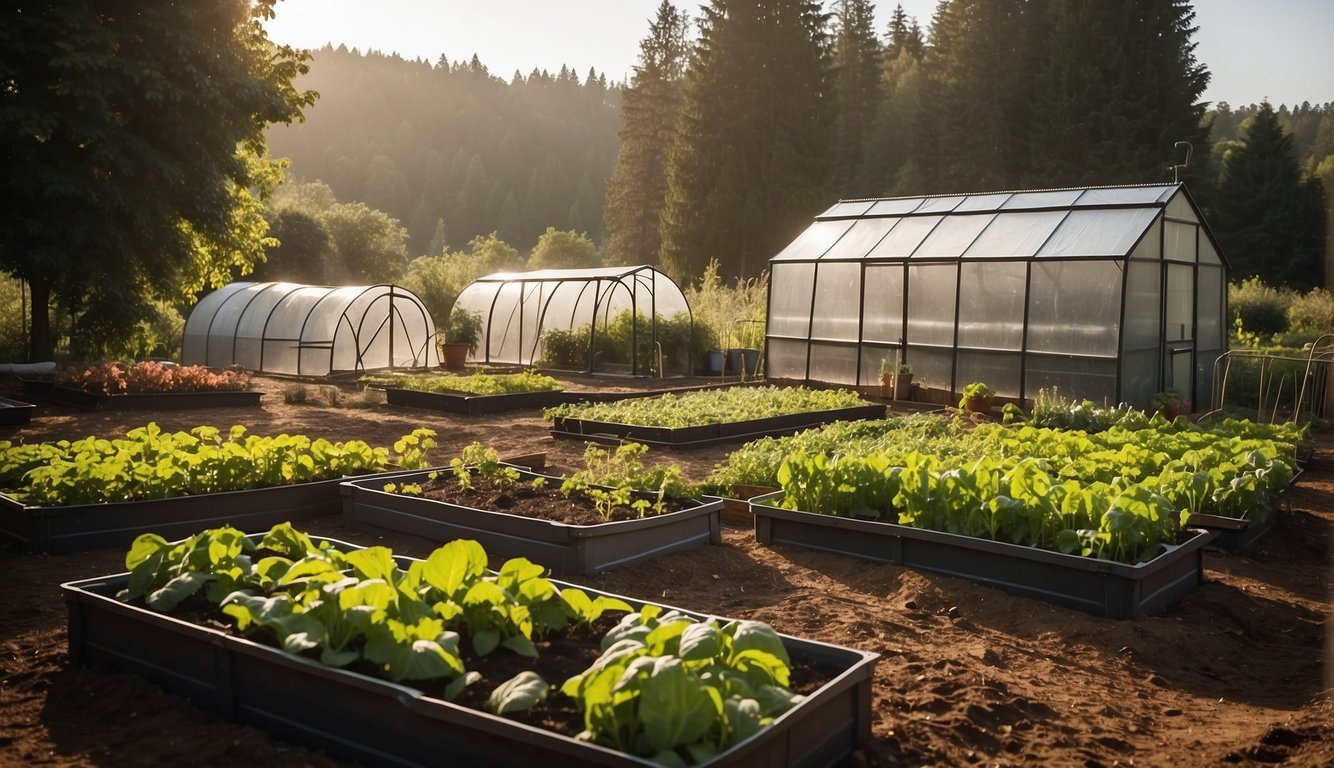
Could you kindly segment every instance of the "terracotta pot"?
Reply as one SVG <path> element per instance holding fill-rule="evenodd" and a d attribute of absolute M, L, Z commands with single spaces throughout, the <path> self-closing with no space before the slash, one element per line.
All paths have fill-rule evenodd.
<path fill-rule="evenodd" d="M 881 397 L 888 399 L 911 400 L 913 373 L 895 374 L 882 374 L 882 382 Z"/>
<path fill-rule="evenodd" d="M 453 369 L 460 369 L 466 367 L 466 359 L 470 349 L 470 345 L 466 343 L 454 342 L 446 342 L 442 344 L 442 352 L 443 362 L 446 368 Z"/>
<path fill-rule="evenodd" d="M 963 410 L 970 413 L 989 414 L 991 410 L 993 401 L 993 396 L 987 396 L 985 397 L 974 398 L 963 401 Z"/>

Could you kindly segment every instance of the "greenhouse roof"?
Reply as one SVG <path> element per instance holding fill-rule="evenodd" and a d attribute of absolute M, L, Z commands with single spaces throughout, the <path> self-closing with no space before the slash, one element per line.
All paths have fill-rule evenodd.
<path fill-rule="evenodd" d="M 1199 211 L 1180 184 L 1148 185 L 998 192 L 840 201 L 815 218 L 815 222 L 772 261 L 925 260 L 1117 258 L 1130 255 L 1165 209 L 1168 216 L 1188 223 L 1201 223 Z"/>

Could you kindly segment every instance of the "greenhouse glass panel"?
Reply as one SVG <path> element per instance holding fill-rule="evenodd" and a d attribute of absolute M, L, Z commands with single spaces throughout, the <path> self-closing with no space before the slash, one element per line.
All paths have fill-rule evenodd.
<path fill-rule="evenodd" d="M 866 267 L 862 334 L 865 341 L 896 343 L 902 339 L 904 269 L 900 264 L 882 265 L 871 264 Z"/>
<path fill-rule="evenodd" d="M 956 287 L 958 271 L 957 264 L 910 265 L 908 285 L 908 329 L 907 338 L 909 343 L 948 346 L 954 345 Z"/>
<path fill-rule="evenodd" d="M 909 346 L 904 360 L 913 366 L 914 382 L 922 387 L 959 393 L 967 382 L 961 382 L 956 385 L 953 376 L 953 351 L 949 349 L 921 348 Z"/>
<path fill-rule="evenodd" d="M 1173 185 L 1150 185 L 1148 186 L 1116 187 L 1087 189 L 1072 205 L 1076 208 L 1111 205 L 1131 205 L 1146 206 L 1158 203 L 1167 195 L 1173 194 L 1177 188 Z"/>
<path fill-rule="evenodd" d="M 807 360 L 808 342 L 783 339 L 768 338 L 765 354 L 765 373 L 768 378 L 807 380 Z"/>
<path fill-rule="evenodd" d="M 901 220 L 892 218 L 861 219 L 820 258 L 824 261 L 837 260 L 861 260 Z"/>
<path fill-rule="evenodd" d="M 1196 405 L 1196 410 L 1201 410 L 1207 407 L 1212 409 L 1219 406 L 1213 399 L 1215 364 L 1224 351 L 1223 349 L 1198 350 L 1196 357 L 1197 364 L 1196 371 L 1196 395 L 1193 401 Z"/>
<path fill-rule="evenodd" d="M 1225 345 L 1225 338 L 1223 326 L 1223 302 L 1224 290 L 1221 268 L 1201 266 L 1198 270 L 1197 281 L 1198 310 L 1197 325 L 1197 345 L 1203 349 L 1222 349 Z"/>
<path fill-rule="evenodd" d="M 1055 190 L 1051 191 L 1023 192 L 1014 194 L 1002 207 L 1003 210 L 1019 210 L 1045 208 L 1069 208 L 1081 194 L 1083 190 Z"/>
<path fill-rule="evenodd" d="M 246 340 L 254 340 L 243 353 L 238 344 L 242 339 L 241 330 L 242 320 L 249 308 L 258 305 L 264 309 L 261 317 L 267 316 L 267 309 L 272 307 L 282 295 L 282 289 L 274 290 L 275 286 L 263 283 L 232 283 L 205 297 L 194 310 L 207 316 L 208 309 L 212 308 L 212 320 L 203 330 L 206 335 L 205 360 L 231 360 L 249 369 L 255 370 L 259 368 L 258 341 L 262 334 L 262 324 L 253 334 L 246 334 Z M 190 358 L 183 347 L 183 359 Z M 211 301 L 216 297 L 217 301 L 210 306 Z"/>
<path fill-rule="evenodd" d="M 995 216 L 990 224 L 963 254 L 964 258 L 1025 258 L 1033 256 L 1051 235 L 1067 213 L 1063 211 L 1047 211 L 1043 212 L 1021 212 Z"/>
<path fill-rule="evenodd" d="M 912 254 L 912 259 L 957 259 L 973 242 L 994 217 L 991 213 L 973 215 L 948 217 L 938 224 L 930 234 Z"/>
<path fill-rule="evenodd" d="M 861 276 L 862 266 L 860 262 L 836 262 L 819 264 L 816 274 L 814 305 L 812 320 L 811 337 L 857 342 L 860 334 L 860 319 L 857 299 L 861 294 Z"/>
<path fill-rule="evenodd" d="M 1160 348 L 1162 324 L 1161 315 L 1161 298 L 1162 266 L 1156 262 L 1128 262 L 1126 273 L 1126 282 L 1124 347 L 1125 351 L 1153 349 L 1155 356 Z"/>
<path fill-rule="evenodd" d="M 856 344 L 846 344 L 846 345 L 812 342 L 809 377 L 825 383 L 850 386 L 857 385 L 858 348 Z"/>
<path fill-rule="evenodd" d="M 1022 358 L 1018 352 L 992 352 L 961 349 L 958 354 L 956 381 L 961 387 L 973 382 L 983 382 L 995 389 L 997 394 L 1002 397 L 1020 397 L 1020 377 Z"/>
<path fill-rule="evenodd" d="M 1208 237 L 1201 236 L 1199 240 L 1199 259 L 1201 264 L 1221 265 L 1222 261 L 1218 253 L 1213 244 Z"/>
<path fill-rule="evenodd" d="M 1122 386 L 1119 400 L 1138 408 L 1149 408 L 1155 395 L 1159 391 L 1158 380 L 1158 372 L 1161 350 L 1156 347 L 1152 349 L 1124 352 L 1121 361 L 1121 372 Z"/>
<path fill-rule="evenodd" d="M 992 194 L 970 195 L 954 209 L 953 213 L 982 212 L 993 212 L 999 210 L 1006 201 L 1011 197 L 1013 193 L 998 193 Z"/>
<path fill-rule="evenodd" d="M 771 273 L 768 333 L 778 336 L 806 338 L 809 334 L 810 314 L 815 267 L 815 263 L 797 263 L 793 264 L 773 264 Z M 803 371 L 805 354 L 803 349 L 802 358 Z"/>
<path fill-rule="evenodd" d="M 867 255 L 868 259 L 876 260 L 907 259 L 930 233 L 933 228 L 942 220 L 941 216 L 925 216 L 923 217 L 910 217 L 899 220 L 899 224 Z"/>
<path fill-rule="evenodd" d="M 924 214 L 947 213 L 952 211 L 964 200 L 964 196 L 943 196 L 926 198 L 918 208 L 914 210 L 914 214 Z"/>
<path fill-rule="evenodd" d="M 1077 355 L 1116 356 L 1121 302 L 1121 271 L 1119 263 L 1107 261 L 1052 262 L 1033 262 L 1029 295 L 1029 323 L 1028 350 L 1042 352 L 1053 352 Z"/>
<path fill-rule="evenodd" d="M 1109 407 L 1116 405 L 1117 362 L 1113 360 L 1092 360 L 1031 354 L 1027 356 L 1025 384 L 1026 392 L 1030 398 L 1041 389 L 1055 390 L 1066 396 L 1077 399 L 1088 399 L 1100 406 Z"/>
<path fill-rule="evenodd" d="M 1161 250 L 1162 246 L 1162 223 L 1156 220 L 1133 250 L 1130 256 L 1130 260 L 1161 260 L 1162 256 Z"/>
<path fill-rule="evenodd" d="M 1173 197 L 1166 207 L 1165 214 L 1169 219 L 1177 219 L 1188 222 L 1194 223 L 1198 223 L 1199 219 L 1195 212 L 1193 207 L 1184 195 L 1177 195 Z"/>
<path fill-rule="evenodd" d="M 888 359 L 892 361 L 906 361 L 905 353 L 897 346 L 884 347 L 880 346 L 872 346 L 863 344 L 860 348 L 860 360 L 861 364 L 858 386 L 875 386 L 881 384 L 880 366 L 884 360 Z"/>
<path fill-rule="evenodd" d="M 1164 258 L 1168 260 L 1191 262 L 1196 261 L 1196 237 L 1198 226 L 1170 221 L 1165 221 L 1164 226 Z"/>
<path fill-rule="evenodd" d="M 1165 337 L 1167 341 L 1191 341 L 1194 337 L 1194 295 L 1195 284 L 1192 267 L 1172 264 L 1168 266 L 1166 290 L 1166 316 Z"/>
<path fill-rule="evenodd" d="M 1073 210 L 1038 254 L 1039 258 L 1051 258 L 1089 256 L 1121 256 L 1131 250 L 1140 237 L 1154 220 L 1158 212 L 1152 209 L 1114 209 L 1110 210 Z"/>
<path fill-rule="evenodd" d="M 923 203 L 924 198 L 897 198 L 878 201 L 872 207 L 868 214 L 871 217 L 900 215 L 912 212 Z"/>
<path fill-rule="evenodd" d="M 965 263 L 961 265 L 959 294 L 958 345 L 962 347 L 999 350 L 1018 350 L 1022 349 L 1027 264 L 1022 262 L 1003 262 L 999 263 Z"/>
<path fill-rule="evenodd" d="M 850 220 L 834 220 L 832 221 L 817 221 L 778 254 L 773 257 L 773 261 L 805 261 L 819 258 L 841 237 L 851 228 L 854 222 Z"/>
<path fill-rule="evenodd" d="M 829 218 L 853 216 L 860 216 L 868 211 L 874 202 L 868 200 L 854 201 L 840 201 L 832 206 L 817 218 Z"/>

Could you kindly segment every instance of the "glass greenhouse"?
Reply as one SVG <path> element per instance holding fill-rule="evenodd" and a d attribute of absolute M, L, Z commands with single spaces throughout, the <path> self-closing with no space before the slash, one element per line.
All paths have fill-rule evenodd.
<path fill-rule="evenodd" d="M 517 273 L 497 273 L 480 278 L 463 290 L 454 306 L 481 314 L 483 326 L 475 354 L 476 362 L 550 366 L 595 371 L 612 371 L 643 375 L 669 368 L 688 367 L 693 320 L 683 291 L 668 276 L 647 265 L 582 269 L 556 269 Z M 657 365 L 660 351 L 663 365 Z"/>
<path fill-rule="evenodd" d="M 1190 194 L 1181 184 L 1166 184 L 845 201 L 836 203 L 772 260 L 766 357 L 770 378 L 858 386 L 876 385 L 882 359 L 902 359 L 924 386 L 957 394 L 971 381 L 985 381 L 1002 397 L 1034 399 L 1040 389 L 1057 387 L 1064 396 L 1147 407 L 1156 392 L 1173 388 L 1197 404 L 1209 403 L 1214 360 L 1226 350 L 1226 262 Z"/>
<path fill-rule="evenodd" d="M 319 376 L 341 371 L 387 368 L 435 367 L 438 363 L 433 320 L 418 298 L 406 289 L 390 285 L 333 287 L 274 282 L 234 282 L 203 297 L 192 311 L 185 326 L 182 353 L 183 363 L 222 367 L 238 364 L 248 369 L 269 373 Z"/>

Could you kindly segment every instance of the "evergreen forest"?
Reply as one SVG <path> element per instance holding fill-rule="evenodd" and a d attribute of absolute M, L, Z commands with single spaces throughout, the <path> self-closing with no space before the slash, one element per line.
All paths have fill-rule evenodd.
<path fill-rule="evenodd" d="M 1334 104 L 1208 104 L 1201 99 L 1211 75 L 1195 54 L 1194 10 L 1188 0 L 940 0 L 931 19 L 909 18 L 901 7 L 864 0 L 709 0 L 701 5 L 662 3 L 646 24 L 630 79 L 614 83 L 595 71 L 492 73 L 481 59 L 423 61 L 338 46 L 300 52 L 268 41 L 261 21 L 283 11 L 277 0 L 222 0 L 206 9 L 153 0 L 133 19 L 99 13 L 93 0 L 50 5 L 21 2 L 0 30 L 0 62 L 8 82 L 0 129 L 6 200 L 17 201 L 0 232 L 0 269 L 18 280 L 0 288 L 0 344 L 41 360 L 60 348 L 74 355 L 157 353 L 201 294 L 234 279 L 278 279 L 315 283 L 398 282 L 427 297 L 433 314 L 443 314 L 472 277 L 499 269 L 622 264 L 658 265 L 684 284 L 763 280 L 768 261 L 837 199 L 1182 180 L 1192 189 L 1239 280 L 1252 277 L 1297 291 L 1323 285 L 1334 185 Z"/>
<path fill-rule="evenodd" d="M 1327 184 L 1334 184 L 1334 104 L 1231 106 L 1200 101 L 1210 73 L 1193 55 L 1191 4 L 1178 0 L 946 0 L 927 21 L 907 17 L 899 7 L 881 20 L 868 0 L 746 2 L 713 0 L 695 17 L 666 1 L 648 25 L 633 78 L 610 85 L 603 74 L 537 71 L 501 78 L 478 60 L 428 62 L 342 48 L 314 51 L 310 71 L 298 84 L 321 94 L 304 123 L 270 129 L 270 152 L 290 159 L 293 179 L 327 183 L 339 200 L 363 202 L 402 223 L 411 255 L 437 255 L 493 233 L 525 254 L 548 228 L 584 234 L 597 245 L 606 264 L 660 264 L 677 278 L 695 279 L 714 258 L 727 278 L 752 277 L 818 213 L 840 198 L 1171 181 L 1190 142 L 1190 164 L 1176 171 L 1195 194 L 1238 272 L 1301 288 L 1321 284 Z M 1238 167 L 1256 153 L 1276 179 L 1257 180 Z M 1288 232 L 1262 248 L 1256 230 L 1274 227 L 1276 209 Z M 1252 222 L 1256 184 L 1272 195 L 1267 214 Z"/>

